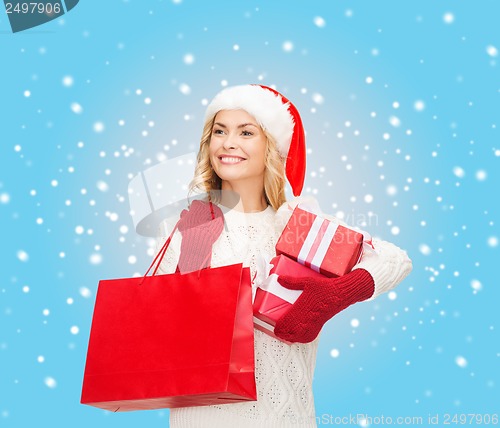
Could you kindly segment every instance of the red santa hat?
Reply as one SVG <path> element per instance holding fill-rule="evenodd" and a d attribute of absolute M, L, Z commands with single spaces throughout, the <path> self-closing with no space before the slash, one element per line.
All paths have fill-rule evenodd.
<path fill-rule="evenodd" d="M 255 118 L 261 127 L 267 131 L 276 141 L 278 150 L 286 161 L 285 168 L 287 178 L 292 188 L 293 196 L 299 196 L 302 190 L 305 176 L 306 163 L 305 136 L 301 118 L 295 106 L 285 97 L 274 89 L 263 85 L 250 84 L 226 88 L 218 93 L 207 107 L 205 118 L 205 123 L 213 119 L 220 110 L 230 110 L 243 109 Z"/>

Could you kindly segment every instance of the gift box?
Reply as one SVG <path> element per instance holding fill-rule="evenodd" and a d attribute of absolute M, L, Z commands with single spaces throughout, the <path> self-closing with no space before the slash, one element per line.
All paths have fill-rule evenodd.
<path fill-rule="evenodd" d="M 305 266 L 328 277 L 338 277 L 350 272 L 352 268 L 360 259 L 363 247 L 363 234 L 354 230 L 331 221 L 297 206 L 294 210 L 276 245 L 276 255 L 283 254 Z"/>
<path fill-rule="evenodd" d="M 273 266 L 270 271 L 268 276 L 257 286 L 253 307 L 254 323 L 255 328 L 281 340 L 274 335 L 274 327 L 278 319 L 287 312 L 303 291 L 301 290 L 290 290 L 282 286 L 278 281 L 278 277 L 280 274 L 298 277 L 322 277 L 323 275 L 306 267 L 303 265 L 283 255 L 280 255 L 273 258 L 269 263 Z"/>

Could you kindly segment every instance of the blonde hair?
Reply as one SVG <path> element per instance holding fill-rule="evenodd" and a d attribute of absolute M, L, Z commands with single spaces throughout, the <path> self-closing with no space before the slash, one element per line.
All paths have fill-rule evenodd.
<path fill-rule="evenodd" d="M 210 199 L 215 202 L 220 201 L 220 193 L 222 181 L 211 166 L 209 155 L 209 146 L 213 127 L 215 120 L 215 115 L 212 119 L 207 121 L 204 126 L 193 179 L 189 185 L 189 195 L 197 190 L 208 193 Z M 278 151 L 276 141 L 265 129 L 261 128 L 267 140 L 265 158 L 264 189 L 264 194 L 267 202 L 276 210 L 286 201 L 285 192 L 285 171 L 284 160 Z"/>

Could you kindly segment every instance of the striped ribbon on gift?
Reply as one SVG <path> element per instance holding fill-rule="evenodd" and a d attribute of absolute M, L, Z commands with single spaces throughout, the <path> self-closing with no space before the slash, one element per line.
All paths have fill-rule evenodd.
<path fill-rule="evenodd" d="M 321 272 L 319 268 L 326 255 L 331 242 L 338 228 L 338 224 L 332 222 L 326 219 L 316 216 L 298 255 L 297 261 L 306 266 L 318 272 Z"/>

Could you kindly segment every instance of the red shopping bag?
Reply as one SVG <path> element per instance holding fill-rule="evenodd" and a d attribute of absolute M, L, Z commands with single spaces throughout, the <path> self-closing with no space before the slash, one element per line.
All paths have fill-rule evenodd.
<path fill-rule="evenodd" d="M 252 294 L 249 268 L 244 268 L 241 264 L 205 269 L 185 274 L 155 275 L 159 262 L 152 276 L 104 280 L 99 282 L 91 328 L 82 390 L 81 403 L 113 411 L 123 411 L 205 405 L 257 400 L 254 370 L 254 339 L 252 315 Z M 163 257 L 173 233 L 155 259 Z"/>

